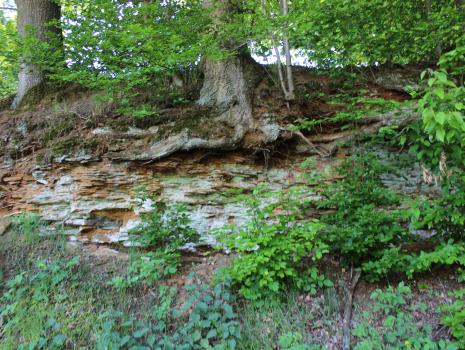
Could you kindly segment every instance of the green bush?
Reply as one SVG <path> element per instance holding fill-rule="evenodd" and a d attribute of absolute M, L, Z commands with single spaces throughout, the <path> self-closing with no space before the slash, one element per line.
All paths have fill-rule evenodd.
<path fill-rule="evenodd" d="M 401 283 L 396 288 L 390 287 L 385 291 L 378 289 L 371 294 L 371 298 L 374 302 L 373 308 L 364 313 L 358 323 L 353 332 L 357 342 L 354 349 L 359 350 L 386 349 L 443 349 L 452 350 L 457 348 L 453 343 L 445 340 L 441 340 L 437 341 L 433 340 L 431 326 L 427 325 L 418 325 L 412 315 L 416 307 L 421 307 L 423 305 L 413 304 L 411 299 L 412 295 L 410 288 Z M 369 324 L 369 320 L 373 318 L 373 314 L 382 321 L 382 331 Z"/>
<path fill-rule="evenodd" d="M 142 223 L 129 232 L 132 240 L 147 248 L 163 248 L 168 251 L 178 251 L 180 247 L 188 243 L 197 242 L 199 238 L 198 234 L 190 225 L 190 220 L 188 216 L 187 205 L 180 203 L 176 203 L 168 205 L 162 202 L 157 202 L 156 197 L 144 195 L 141 189 L 139 195 L 137 202 L 138 209 L 143 212 L 140 215 Z M 143 211 L 144 207 L 147 203 L 151 203 L 151 209 L 148 211 Z"/>
<path fill-rule="evenodd" d="M 18 215 L 13 218 L 13 225 L 14 231 L 22 236 L 27 244 L 32 244 L 37 243 L 41 236 L 39 236 L 41 228 L 43 228 L 45 224 L 36 213 L 23 213 Z"/>
<path fill-rule="evenodd" d="M 172 275 L 176 273 L 181 262 L 179 252 L 169 252 L 161 250 L 163 251 L 158 251 L 145 253 L 137 252 L 130 254 L 127 272 L 125 275 L 113 277 L 109 284 L 111 285 L 119 290 L 121 290 L 143 284 L 147 285 L 151 285 L 158 281 L 164 277 Z"/>
<path fill-rule="evenodd" d="M 181 262 L 181 253 L 180 249 L 188 243 L 194 243 L 198 241 L 199 237 L 198 233 L 190 226 L 190 220 L 187 214 L 187 209 L 185 205 L 177 203 L 169 206 L 162 203 L 156 203 L 153 198 L 145 196 L 141 196 L 138 201 L 141 206 L 149 200 L 153 203 L 150 211 L 141 213 L 141 223 L 129 232 L 131 241 L 137 245 L 141 245 L 144 250 L 150 249 L 154 251 L 131 254 L 127 274 L 123 276 L 114 277 L 110 283 L 114 286 L 119 289 L 129 288 L 142 283 L 151 284 L 166 276 L 172 275 L 176 273 Z"/>
<path fill-rule="evenodd" d="M 137 321 L 131 318 L 127 319 L 121 312 L 108 312 L 103 317 L 105 321 L 100 334 L 97 349 L 151 349 L 173 349 L 180 350 L 201 349 L 234 350 L 240 335 L 240 325 L 231 305 L 232 297 L 230 293 L 228 284 L 218 284 L 212 289 L 205 285 L 194 284 L 186 287 L 189 298 L 180 309 L 172 311 L 175 292 L 172 288 L 161 287 L 160 294 L 162 303 L 153 308 L 150 319 L 146 321 Z"/>
<path fill-rule="evenodd" d="M 15 93 L 17 84 L 17 77 L 19 70 L 19 48 L 16 28 L 16 24 L 14 20 L 6 19 L 1 9 L 0 11 L 0 99 Z"/>
<path fill-rule="evenodd" d="M 465 349 L 465 288 L 450 293 L 450 295 L 454 297 L 455 301 L 449 305 L 443 305 L 440 309 L 442 313 L 441 319 L 441 323 L 446 326 L 450 329 L 453 337 L 457 340 L 457 344 L 460 349 Z"/>
<path fill-rule="evenodd" d="M 340 254 L 344 265 L 362 267 L 368 278 L 376 279 L 389 271 L 391 262 L 382 261 L 386 258 L 385 254 L 393 247 L 398 247 L 411 238 L 407 230 L 402 226 L 405 216 L 400 209 L 396 209 L 401 204 L 401 197 L 385 187 L 380 180 L 380 176 L 386 169 L 370 154 L 346 158 L 337 169 L 340 179 L 333 183 L 325 183 L 319 188 L 322 199 L 316 202 L 317 208 L 328 210 L 319 218 L 326 226 L 324 235 L 326 242 L 336 254 Z M 369 264 L 380 261 L 385 263 L 383 268 L 375 268 Z"/>
<path fill-rule="evenodd" d="M 299 189 L 295 189 L 288 192 L 268 192 L 264 186 L 257 186 L 250 195 L 240 195 L 234 199 L 243 201 L 248 207 L 248 222 L 238 227 L 233 225 L 226 226 L 218 232 L 218 238 L 225 248 L 235 254 L 235 258 L 231 265 L 224 272 L 239 289 L 240 294 L 249 299 L 258 299 L 269 293 L 278 293 L 290 285 L 312 292 L 316 292 L 316 287 L 332 284 L 320 274 L 315 263 L 323 257 L 328 251 L 328 246 L 322 242 L 320 235 L 323 226 L 319 221 L 305 219 L 303 214 L 306 193 Z"/>
<path fill-rule="evenodd" d="M 291 333 L 293 332 L 289 332 L 279 337 L 279 343 L 280 349 L 285 350 L 306 350 L 311 348 L 307 345 L 302 343 L 303 338 L 302 334 L 298 333 L 299 332 Z"/>
<path fill-rule="evenodd" d="M 63 286 L 76 284 L 78 276 L 79 258 L 75 257 L 66 261 L 42 260 L 37 261 L 33 273 L 22 272 L 6 283 L 7 290 L 0 299 L 0 321 L 2 325 L 0 345 L 8 349 L 18 347 L 22 349 L 63 349 L 66 344 L 66 337 L 57 321 L 50 317 L 47 307 L 51 305 L 60 304 L 69 297 Z"/>

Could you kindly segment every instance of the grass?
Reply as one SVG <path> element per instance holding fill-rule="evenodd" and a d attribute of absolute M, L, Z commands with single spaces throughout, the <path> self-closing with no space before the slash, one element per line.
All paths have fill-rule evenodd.
<path fill-rule="evenodd" d="M 73 348 L 92 348 L 97 338 L 101 314 L 108 309 L 118 309 L 126 312 L 135 308 L 137 297 L 142 291 L 118 292 L 108 286 L 108 282 L 114 270 L 118 268 L 116 264 L 107 264 L 104 269 L 93 267 L 95 261 L 89 256 L 81 255 L 79 260 L 73 260 L 77 252 L 70 251 L 64 236 L 59 233 L 43 236 L 39 235 L 41 224 L 33 215 L 18 219 L 13 230 L 2 238 L 0 251 L 3 280 L 0 287 L 3 297 L 0 301 L 0 321 L 4 326 L 0 334 L 0 349 L 8 349 L 27 348 L 43 336 L 48 324 L 53 320 L 59 327 L 59 332 L 69 340 L 67 346 L 71 344 Z M 11 283 L 17 279 L 16 286 Z M 140 309 L 144 309 L 141 302 Z"/>
<path fill-rule="evenodd" d="M 103 335 L 117 333 L 121 340 L 128 336 L 135 342 L 140 340 L 139 335 L 141 325 L 155 328 L 154 311 L 168 306 L 171 310 L 177 310 L 187 297 L 183 290 L 178 290 L 172 302 L 168 304 L 165 296 L 160 294 L 160 285 L 169 282 L 163 279 L 158 285 L 142 285 L 120 290 L 112 287 L 108 282 L 126 268 L 126 264 L 116 258 L 98 258 L 82 251 L 70 248 L 60 231 L 44 236 L 45 226 L 35 216 L 18 217 L 12 231 L 0 238 L 0 265 L 3 278 L 0 282 L 0 349 L 96 349 Z M 241 350 L 269 350 L 339 349 L 342 337 L 342 313 L 344 301 L 336 286 L 319 291 L 317 295 L 300 294 L 295 291 L 288 291 L 279 298 L 267 299 L 260 302 L 248 302 L 238 299 L 231 304 L 241 328 L 241 336 L 238 340 L 235 348 Z M 422 341 L 439 330 L 441 339 L 450 339 L 450 334 L 440 326 L 437 314 L 433 315 L 436 323 L 431 331 L 418 333 L 415 324 L 428 322 L 432 316 L 430 304 L 442 302 L 444 285 L 433 286 L 423 282 L 418 284 L 419 288 L 407 294 L 409 302 L 405 306 L 396 296 L 392 288 L 379 291 L 377 299 L 370 298 L 369 293 L 359 296 L 353 318 L 358 332 L 353 341 L 357 344 L 370 344 L 374 346 L 383 341 L 389 327 L 381 322 L 386 316 L 377 316 L 376 311 L 379 305 L 396 302 L 389 313 L 408 325 L 408 341 Z M 164 333 L 171 334 L 186 325 L 187 316 L 182 319 L 168 317 Z M 105 331 L 110 313 L 117 310 L 123 315 L 110 331 Z M 410 306 L 412 300 L 422 298 L 425 309 L 420 311 Z M 404 336 L 400 330 L 391 336 L 401 343 Z M 135 320 L 134 326 L 125 326 L 123 320 Z M 129 349 L 123 345 L 122 347 L 104 347 L 101 349 Z M 415 319 L 405 318 L 401 312 L 414 315 Z M 376 332 L 376 336 L 364 335 L 364 332 Z M 188 278 L 183 275 L 176 278 Z"/>
<path fill-rule="evenodd" d="M 263 303 L 247 303 L 242 305 L 240 312 L 243 323 L 243 330 L 241 342 L 238 348 L 244 350 L 275 349 L 280 339 L 288 334 L 298 334 L 302 335 L 301 343 L 309 347 L 319 348 L 332 342 L 332 338 L 339 338 L 338 328 L 340 300 L 334 288 L 327 288 L 321 296 L 313 297 L 300 295 L 292 291 L 282 299 L 268 300 Z M 318 329 L 321 335 L 318 339 L 310 332 L 308 328 Z"/>

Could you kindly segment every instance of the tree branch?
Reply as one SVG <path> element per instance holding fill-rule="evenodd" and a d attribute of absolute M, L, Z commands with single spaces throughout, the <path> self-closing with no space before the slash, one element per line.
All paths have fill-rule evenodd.
<path fill-rule="evenodd" d="M 347 292 L 347 298 L 344 310 L 343 338 L 342 350 L 350 350 L 350 346 L 351 334 L 350 335 L 351 326 L 352 306 L 354 293 L 358 282 L 361 275 L 361 269 L 356 269 L 353 275 L 354 270 L 351 267 L 351 283 L 350 288 Z"/>
<path fill-rule="evenodd" d="M 11 7 L 2 7 L 4 6 L 0 7 L 0 10 L 6 10 L 13 11 L 17 11 L 17 8 Z"/>

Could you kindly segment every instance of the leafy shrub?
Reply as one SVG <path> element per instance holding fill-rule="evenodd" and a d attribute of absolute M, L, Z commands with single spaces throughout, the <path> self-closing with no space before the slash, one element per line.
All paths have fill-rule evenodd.
<path fill-rule="evenodd" d="M 153 197 L 143 196 L 139 198 L 139 203 L 142 207 L 146 203 L 153 203 L 150 212 L 144 212 L 140 215 L 142 223 L 137 227 L 131 230 L 130 234 L 135 241 L 148 248 L 162 248 L 167 251 L 172 252 L 177 251 L 183 246 L 188 243 L 197 242 L 199 238 L 198 234 L 190 225 L 190 220 L 187 214 L 187 207 L 181 203 L 176 203 L 172 205 L 167 205 L 163 203 L 157 203 Z"/>
<path fill-rule="evenodd" d="M 214 286 L 213 290 L 209 290 L 208 286 L 195 284 L 191 285 L 186 288 L 190 296 L 188 300 L 177 314 L 180 315 L 190 311 L 189 319 L 174 337 L 177 341 L 182 343 L 186 349 L 188 344 L 193 349 L 207 348 L 220 349 L 236 349 L 237 340 L 240 338 L 240 325 L 231 303 L 233 301 L 232 296 L 229 290 L 229 284 L 226 282 Z"/>
<path fill-rule="evenodd" d="M 139 203 L 142 207 L 148 200 L 152 205 L 151 211 L 147 212 L 141 213 L 141 223 L 129 232 L 131 237 L 132 241 L 141 245 L 146 249 L 154 249 L 155 251 L 144 253 L 137 253 L 132 255 L 129 264 L 126 276 L 117 276 L 112 279 L 111 284 L 117 288 L 122 289 L 134 286 L 143 283 L 150 284 L 166 276 L 175 274 L 181 262 L 181 254 L 180 249 L 188 243 L 198 242 L 199 236 L 197 233 L 190 225 L 190 220 L 187 214 L 187 208 L 183 205 L 178 203 L 171 206 L 168 206 L 162 203 L 156 203 L 152 198 L 143 196 L 139 199 Z"/>
<path fill-rule="evenodd" d="M 16 27 L 15 21 L 6 19 L 0 9 L 0 88 L 0 99 L 6 96 L 13 94 L 16 90 L 17 80 L 17 76 L 19 69 L 19 54 Z"/>
<path fill-rule="evenodd" d="M 458 41 L 455 49 L 443 55 L 438 62 L 440 68 L 436 71 L 428 70 L 422 73 L 426 85 L 419 102 L 419 111 L 422 116 L 421 122 L 413 124 L 410 128 L 410 150 L 430 173 L 431 180 L 434 180 L 441 190 L 441 195 L 437 198 L 421 200 L 412 210 L 413 214 L 412 227 L 433 229 L 434 235 L 429 239 L 435 248 L 426 252 L 422 252 L 417 256 L 403 257 L 408 263 L 407 273 L 411 275 L 415 271 L 426 271 L 433 265 L 456 265 L 461 266 L 462 271 L 460 279 L 465 279 L 463 268 L 465 264 L 465 253 L 463 249 L 465 241 L 465 173 L 464 152 L 465 120 L 463 99 L 465 95 L 464 79 L 463 56 L 465 49 L 463 38 Z"/>
<path fill-rule="evenodd" d="M 441 319 L 441 323 L 449 328 L 454 338 L 456 338 L 458 347 L 465 350 L 465 288 L 463 288 L 454 292 L 450 293 L 455 299 L 453 303 L 449 305 L 443 305 L 440 309 L 442 313 Z"/>
<path fill-rule="evenodd" d="M 296 188 L 287 193 L 279 192 L 267 192 L 265 186 L 257 186 L 250 195 L 240 195 L 234 199 L 247 203 L 249 222 L 239 227 L 232 225 L 226 226 L 218 232 L 219 241 L 230 251 L 237 254 L 230 267 L 225 270 L 226 275 L 238 286 L 241 295 L 249 299 L 258 299 L 269 293 L 278 293 L 290 284 L 308 291 L 315 292 L 317 286 L 330 285 L 331 283 L 319 274 L 318 268 L 313 263 L 321 259 L 324 254 L 328 252 L 328 247 L 322 241 L 319 235 L 323 226 L 319 221 L 304 219 L 303 211 L 305 200 L 305 193 Z M 272 202 L 268 204 L 264 203 L 265 198 Z"/>
<path fill-rule="evenodd" d="M 156 348 L 156 346 L 163 346 L 168 344 L 163 344 L 164 341 L 163 336 L 167 333 L 168 324 L 171 320 L 171 315 L 170 310 L 174 302 L 175 289 L 161 286 L 158 299 L 161 300 L 161 304 L 155 304 L 150 313 L 150 318 L 147 322 L 141 321 L 137 321 L 133 318 L 128 317 L 123 313 L 119 311 L 107 311 L 101 315 L 101 319 L 102 325 L 98 335 L 98 340 L 95 347 L 102 350 L 111 349 L 125 349 L 133 347 L 141 347 Z"/>
<path fill-rule="evenodd" d="M 218 284 L 211 290 L 205 285 L 193 285 L 186 287 L 189 297 L 185 304 L 178 310 L 172 311 L 175 290 L 162 287 L 160 291 L 162 303 L 153 309 L 149 320 L 145 322 L 132 320 L 124 320 L 124 316 L 120 313 L 111 312 L 104 315 L 105 321 L 99 340 L 97 349 L 146 348 L 181 349 L 217 349 L 232 350 L 236 348 L 237 341 L 240 336 L 240 326 L 231 304 L 232 298 L 227 284 Z M 169 324 L 175 324 L 175 329 L 170 329 Z"/>
<path fill-rule="evenodd" d="M 389 271 L 389 266 L 385 263 L 382 269 L 378 269 L 363 264 L 383 259 L 384 255 L 393 245 L 398 246 L 410 237 L 402 225 L 404 217 L 401 210 L 394 208 L 400 204 L 400 197 L 382 185 L 380 176 L 385 169 L 372 155 L 368 154 L 361 156 L 353 156 L 344 160 L 337 170 L 342 178 L 334 183 L 325 184 L 320 187 L 320 192 L 323 198 L 316 203 L 318 208 L 329 210 L 329 212 L 321 216 L 320 220 L 326 224 L 324 236 L 332 250 L 340 254 L 345 265 L 361 266 L 371 279 L 377 279 L 379 273 Z"/>
<path fill-rule="evenodd" d="M 160 251 L 154 251 L 156 252 L 141 253 L 137 253 L 130 254 L 130 259 L 126 275 L 113 277 L 109 284 L 120 290 L 143 284 L 150 285 L 164 277 L 175 274 L 181 262 L 179 253 Z"/>
<path fill-rule="evenodd" d="M 61 326 L 53 319 L 49 318 L 45 308 L 49 304 L 59 304 L 67 298 L 67 294 L 61 287 L 66 284 L 77 283 L 77 270 L 79 263 L 79 258 L 75 257 L 66 261 L 54 261 L 40 260 L 36 262 L 35 273 L 22 272 L 6 283 L 7 290 L 1 298 L 0 315 L 0 323 L 2 323 L 2 339 L 0 343 L 8 348 L 13 342 L 17 346 L 20 338 L 19 348 L 30 349 L 62 349 L 66 344 L 66 338 L 62 333 Z M 30 327 L 22 325 L 26 322 Z"/>
<path fill-rule="evenodd" d="M 295 332 L 297 333 L 295 333 L 290 332 L 283 335 L 279 338 L 279 343 L 280 349 L 285 350 L 306 350 L 310 347 L 302 343 L 303 338 L 302 334 Z"/>
<path fill-rule="evenodd" d="M 322 200 L 317 202 L 317 208 L 332 210 L 321 216 L 320 220 L 327 224 L 325 237 L 335 253 L 339 253 L 344 264 L 362 267 L 366 279 L 376 280 L 391 273 L 401 273 L 411 278 L 414 274 L 427 271 L 436 266 L 459 266 L 460 279 L 464 279 L 465 256 L 464 245 L 462 240 L 463 234 L 461 223 L 465 218 L 462 213 L 462 204 L 457 205 L 459 194 L 454 198 L 451 192 L 435 200 L 401 201 L 401 197 L 383 186 L 379 176 L 388 169 L 375 160 L 370 154 L 361 156 L 354 156 L 344 160 L 337 171 L 342 178 L 334 183 L 321 186 Z M 428 238 L 422 238 L 409 232 L 407 224 L 412 228 L 434 228 L 436 233 Z M 430 246 L 429 250 L 417 252 L 408 249 L 416 244 L 422 244 L 426 247 Z M 400 209 L 402 204 L 406 204 L 410 207 Z"/>
<path fill-rule="evenodd" d="M 44 225 L 43 221 L 39 217 L 36 213 L 23 213 L 14 217 L 13 222 L 14 231 L 23 236 L 27 244 L 32 244 L 37 242 L 40 236 L 39 237 L 40 230 Z"/>
<path fill-rule="evenodd" d="M 418 325 L 415 321 L 411 314 L 418 305 L 411 304 L 411 292 L 410 288 L 401 283 L 396 288 L 390 287 L 385 291 L 377 290 L 371 294 L 371 299 L 375 302 L 373 309 L 364 313 L 359 323 L 355 328 L 353 333 L 358 342 L 353 349 L 359 350 L 378 349 L 445 349 L 449 350 L 458 349 L 453 343 L 445 340 L 434 341 L 432 338 L 432 330 L 430 325 Z M 373 317 L 372 312 L 381 318 L 382 322 L 383 330 L 381 331 L 368 324 L 368 320 Z"/>
<path fill-rule="evenodd" d="M 422 116 L 421 124 L 413 126 L 411 132 L 411 152 L 417 155 L 418 160 L 422 162 L 434 174 L 443 192 L 441 197 L 424 207 L 422 211 L 426 211 L 422 218 L 425 225 L 434 226 L 446 241 L 451 238 L 464 240 L 463 230 L 465 226 L 465 218 L 463 214 L 465 206 L 465 182 L 464 178 L 465 166 L 463 160 L 465 156 L 464 148 L 465 144 L 465 106 L 463 102 L 465 95 L 463 59 L 465 48 L 462 37 L 455 49 L 443 55 L 438 62 L 439 69 L 435 71 L 429 70 L 422 73 L 422 77 L 426 78 L 426 87 L 419 102 L 419 111 Z"/>

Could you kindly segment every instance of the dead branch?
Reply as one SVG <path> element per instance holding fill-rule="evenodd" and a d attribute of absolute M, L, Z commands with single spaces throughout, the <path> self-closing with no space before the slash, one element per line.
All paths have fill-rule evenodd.
<path fill-rule="evenodd" d="M 323 157 L 327 157 L 331 156 L 332 152 L 329 151 L 322 147 L 321 147 L 324 151 L 319 150 L 317 146 L 314 144 L 298 130 L 297 131 L 293 131 L 293 133 L 303 140 L 308 146 L 320 156 Z"/>
<path fill-rule="evenodd" d="M 353 301 L 353 296 L 359 279 L 361 275 L 361 270 L 356 268 L 354 276 L 353 273 L 353 267 L 351 270 L 351 283 L 350 290 L 348 290 L 347 299 L 345 304 L 344 313 L 343 337 L 342 350 L 350 350 L 351 330 L 352 307 Z"/>

